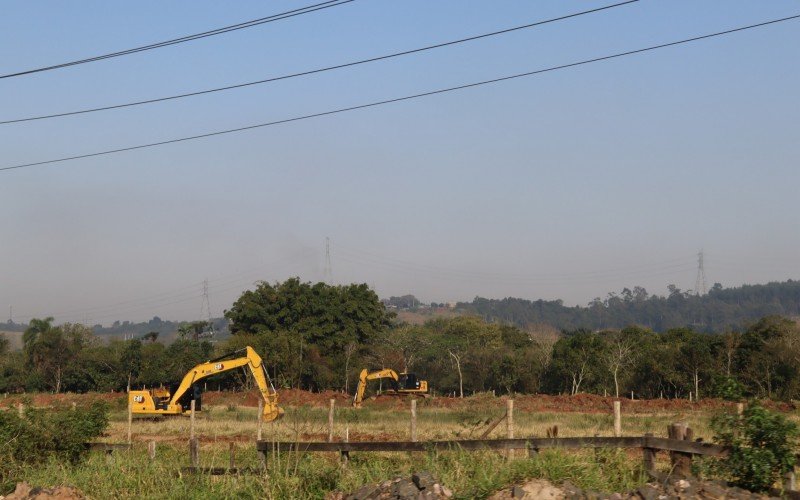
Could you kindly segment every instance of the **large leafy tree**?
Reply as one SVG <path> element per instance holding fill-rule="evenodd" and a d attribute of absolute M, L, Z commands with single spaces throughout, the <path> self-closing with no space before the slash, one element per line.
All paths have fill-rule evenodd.
<path fill-rule="evenodd" d="M 262 352 L 274 370 L 296 367 L 290 378 L 293 385 L 309 388 L 344 385 L 343 374 L 352 354 L 352 345 L 366 345 L 390 326 L 392 317 L 373 290 L 364 284 L 334 286 L 323 283 L 302 282 L 299 278 L 291 278 L 281 283 L 260 282 L 254 290 L 245 291 L 225 314 L 230 323 L 230 332 L 235 335 L 247 334 L 266 337 L 268 341 L 265 346 L 270 352 Z"/>
<path fill-rule="evenodd" d="M 88 345 L 92 337 L 91 330 L 87 327 L 77 324 L 65 324 L 58 327 L 52 327 L 52 317 L 44 320 L 32 320 L 31 325 L 26 331 L 23 337 L 28 363 L 31 368 L 37 372 L 48 388 L 57 393 L 61 391 L 64 380 L 69 376 L 71 371 L 81 369 L 77 357 L 81 350 Z"/>

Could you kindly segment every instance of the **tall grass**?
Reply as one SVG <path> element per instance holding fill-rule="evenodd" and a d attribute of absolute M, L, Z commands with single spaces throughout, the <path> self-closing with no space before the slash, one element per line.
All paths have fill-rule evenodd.
<path fill-rule="evenodd" d="M 603 492 L 630 490 L 644 482 L 639 451 L 602 450 L 572 451 L 548 450 L 528 459 L 519 450 L 517 459 L 509 460 L 496 452 L 354 453 L 346 467 L 340 464 L 338 455 L 331 453 L 302 454 L 288 453 L 270 456 L 263 472 L 256 452 L 257 408 L 227 406 L 207 407 L 197 418 L 195 433 L 201 440 L 200 458 L 202 467 L 227 467 L 229 441 L 237 444 L 237 466 L 259 471 L 250 475 L 212 477 L 203 475 L 178 475 L 181 466 L 188 465 L 189 419 L 180 417 L 157 420 L 136 419 L 133 424 L 134 449 L 109 456 L 93 453 L 86 462 L 70 465 L 54 459 L 43 464 L 26 468 L 19 476 L 37 486 L 73 485 L 92 498 L 322 498 L 330 491 L 352 491 L 361 485 L 424 470 L 434 473 L 461 498 L 482 498 L 501 488 L 528 478 L 544 478 L 558 484 L 568 480 L 580 487 Z M 502 407 L 474 405 L 464 410 L 419 406 L 417 427 L 420 440 L 478 438 L 489 423 L 502 415 Z M 334 437 L 341 441 L 347 428 L 351 440 L 407 439 L 409 435 L 409 411 L 367 406 L 359 411 L 348 407 L 336 407 Z M 543 437 L 550 426 L 559 426 L 559 436 L 611 436 L 613 425 L 611 414 L 584 413 L 529 412 L 518 410 L 514 417 L 516 437 Z M 327 408 L 289 407 L 283 420 L 263 426 L 264 440 L 301 441 L 326 440 L 328 435 Z M 685 420 L 698 437 L 711 438 L 708 413 L 689 412 L 642 415 L 623 414 L 623 434 L 636 436 L 648 432 L 665 436 L 667 424 Z M 123 406 L 113 411 L 105 441 L 120 442 L 126 438 L 127 414 Z M 146 441 L 158 442 L 157 458 L 152 462 L 147 458 Z M 506 425 L 499 425 L 489 437 L 504 437 Z"/>
<path fill-rule="evenodd" d="M 144 447 L 140 445 L 131 450 L 108 455 L 94 453 L 83 463 L 73 466 L 53 459 L 40 467 L 27 469 L 23 476 L 32 485 L 68 485 L 78 488 L 91 498 L 268 498 L 272 499 L 323 498 L 330 491 L 351 491 L 366 483 L 377 482 L 397 476 L 407 476 L 416 471 L 426 470 L 432 472 L 460 498 L 483 498 L 502 487 L 527 478 L 544 478 L 558 483 L 568 480 L 581 487 L 607 492 L 631 489 L 644 481 L 638 460 L 630 460 L 623 452 L 613 451 L 568 453 L 548 451 L 531 458 L 506 459 L 495 452 L 385 453 L 356 453 L 345 467 L 334 454 L 309 454 L 287 453 L 270 456 L 263 471 L 258 471 L 259 461 L 253 447 L 239 448 L 237 452 L 237 466 L 254 469 L 253 474 L 235 476 L 179 475 L 179 466 L 188 464 L 184 447 L 160 446 L 155 461 L 150 461 Z M 224 467 L 228 460 L 226 449 L 207 444 L 201 450 L 201 467 Z"/>

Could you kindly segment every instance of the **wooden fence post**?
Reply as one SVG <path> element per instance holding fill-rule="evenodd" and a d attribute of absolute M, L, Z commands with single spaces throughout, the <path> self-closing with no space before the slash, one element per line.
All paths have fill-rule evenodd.
<path fill-rule="evenodd" d="M 132 406 L 129 399 L 127 418 L 127 443 L 130 445 L 132 442 Z"/>
<path fill-rule="evenodd" d="M 229 461 L 229 469 L 231 470 L 235 469 L 235 445 L 233 441 L 229 442 L 229 450 L 230 454 Z"/>
<path fill-rule="evenodd" d="M 783 487 L 785 491 L 796 491 L 796 477 L 793 471 L 785 474 L 784 476 Z"/>
<path fill-rule="evenodd" d="M 507 399 L 507 415 L 506 419 L 507 429 L 507 439 L 514 439 L 514 422 L 513 417 L 514 403 L 514 399 Z M 507 458 L 513 458 L 515 454 L 513 450 L 508 450 Z"/>
<path fill-rule="evenodd" d="M 507 435 L 508 439 L 514 439 L 514 423 L 513 418 L 514 400 L 510 398 L 507 402 Z"/>
<path fill-rule="evenodd" d="M 198 467 L 199 460 L 198 441 L 195 437 L 195 400 L 191 400 L 190 405 L 190 428 L 189 451 L 191 467 L 195 468 Z"/>
<path fill-rule="evenodd" d="M 190 439 L 194 439 L 195 437 L 195 400 L 191 400 L 190 405 Z"/>
<path fill-rule="evenodd" d="M 643 466 L 645 473 L 651 476 L 655 473 L 655 460 L 656 450 L 651 448 L 643 447 Z M 653 433 L 646 433 L 644 436 L 646 441 L 648 437 L 653 437 Z"/>
<path fill-rule="evenodd" d="M 328 442 L 333 442 L 334 430 L 334 419 L 335 399 L 330 399 L 330 405 L 328 419 L 329 433 L 328 438 Z"/>
<path fill-rule="evenodd" d="M 341 450 L 341 455 L 342 465 L 345 466 L 348 464 L 349 460 L 349 451 L 345 450 Z M 345 431 L 344 438 L 344 442 L 347 443 L 349 442 L 349 426 L 346 426 Z"/>
<path fill-rule="evenodd" d="M 737 413 L 739 416 L 743 415 L 744 409 L 744 404 L 742 403 L 737 403 Z"/>
<path fill-rule="evenodd" d="M 263 413 L 263 408 L 264 404 L 263 400 L 259 400 L 258 412 L 257 419 L 257 441 L 262 441 L 262 427 L 263 421 L 262 417 Z"/>
<path fill-rule="evenodd" d="M 614 437 L 621 437 L 622 433 L 621 424 L 621 402 L 617 400 L 613 402 L 614 424 Z"/>
<path fill-rule="evenodd" d="M 189 451 L 191 467 L 196 468 L 198 467 L 199 459 L 198 444 L 198 440 L 195 438 L 190 438 L 189 443 Z"/>
<path fill-rule="evenodd" d="M 156 456 L 156 442 L 151 440 L 148 444 L 148 453 L 150 460 L 154 460 Z"/>
<path fill-rule="evenodd" d="M 24 418 L 25 411 L 25 407 L 23 403 L 18 403 L 18 407 L 17 408 L 18 410 L 18 414 L 19 418 Z"/>
<path fill-rule="evenodd" d="M 416 399 L 411 399 L 411 412 L 410 429 L 411 441 L 416 443 L 417 439 L 417 420 L 416 403 L 417 403 Z"/>
<path fill-rule="evenodd" d="M 681 478 L 689 477 L 691 474 L 691 469 L 692 455 L 687 453 L 675 452 L 670 452 L 670 458 L 672 469 L 672 475 Z M 691 440 L 693 433 L 688 427 L 686 423 L 674 423 L 668 427 L 668 436 L 670 439 L 683 440 Z"/>

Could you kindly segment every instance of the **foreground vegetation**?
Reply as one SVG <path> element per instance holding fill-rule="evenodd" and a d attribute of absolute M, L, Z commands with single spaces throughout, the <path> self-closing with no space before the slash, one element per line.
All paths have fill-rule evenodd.
<path fill-rule="evenodd" d="M 544 452 L 533 458 L 519 457 L 509 461 L 495 452 L 393 453 L 354 453 L 347 464 L 343 465 L 336 454 L 307 454 L 285 453 L 270 456 L 263 471 L 255 451 L 256 413 L 252 408 L 216 407 L 199 418 L 196 431 L 201 440 L 200 463 L 201 467 L 227 467 L 229 462 L 229 442 L 235 442 L 237 467 L 248 469 L 247 473 L 233 476 L 179 475 L 180 467 L 189 465 L 187 456 L 188 419 L 138 420 L 134 422 L 134 447 L 129 451 L 118 451 L 111 455 L 96 452 L 79 462 L 64 461 L 54 454 L 42 463 L 24 464 L 13 477 L 37 485 L 67 485 L 75 487 L 94 498 L 321 498 L 330 491 L 351 491 L 364 484 L 424 470 L 432 472 L 460 498 L 481 498 L 503 487 L 526 478 L 545 478 L 558 483 L 568 480 L 580 486 L 601 491 L 620 491 L 632 488 L 644 482 L 639 456 L 615 450 L 570 453 Z M 406 415 L 375 408 L 359 412 L 342 408 L 337 415 L 337 439 L 346 425 L 353 430 L 399 435 L 408 429 Z M 278 423 L 264 426 L 265 437 L 291 440 L 312 437 L 324 431 L 327 418 L 325 409 L 289 408 L 286 417 Z M 421 413 L 419 427 L 424 440 L 443 428 L 454 435 L 476 427 L 475 414 L 439 411 Z M 118 409 L 111 412 L 111 425 L 104 440 L 121 441 L 125 433 L 125 412 Z M 521 422 L 522 429 L 541 426 L 545 417 Z M 156 459 L 150 461 L 147 451 L 148 441 L 157 441 Z M 573 421 L 577 427 L 582 421 L 580 417 Z"/>
<path fill-rule="evenodd" d="M 342 466 L 336 457 L 314 454 L 299 455 L 289 454 L 268 459 L 266 470 L 234 476 L 177 475 L 177 464 L 186 463 L 185 447 L 159 446 L 157 460 L 149 461 L 145 447 L 139 446 L 128 452 L 115 452 L 111 460 L 101 454 L 93 454 L 86 462 L 73 467 L 52 461 L 43 467 L 28 470 L 24 477 L 29 483 L 39 485 L 60 484 L 71 485 L 96 498 L 271 498 L 279 499 L 320 498 L 330 491 L 351 491 L 364 484 L 423 470 L 432 472 L 460 498 L 483 498 L 503 487 L 526 478 L 545 478 L 557 483 L 568 480 L 580 486 L 600 491 L 623 491 L 639 485 L 644 481 L 638 461 L 630 459 L 624 452 L 607 450 L 597 453 L 542 453 L 534 458 L 519 458 L 509 462 L 495 453 L 386 454 L 368 453 L 354 454 L 347 466 Z M 227 447 L 203 447 L 201 466 L 227 466 Z M 252 446 L 237 450 L 237 465 L 257 469 L 259 463 Z"/>
<path fill-rule="evenodd" d="M 364 484 L 425 470 L 433 473 L 460 498 L 482 498 L 513 483 L 532 478 L 548 479 L 557 485 L 567 480 L 584 489 L 616 493 L 633 489 L 645 482 L 639 450 L 544 451 L 530 458 L 520 451 L 512 459 L 495 452 L 354 453 L 346 465 L 333 453 L 284 453 L 270 456 L 264 470 L 254 448 L 258 425 L 256 408 L 227 405 L 208 406 L 197 418 L 195 433 L 200 440 L 200 466 L 205 467 L 228 467 L 231 442 L 235 448 L 236 466 L 245 469 L 245 473 L 218 477 L 180 473 L 189 463 L 187 442 L 190 424 L 189 418 L 134 419 L 132 428 L 133 448 L 127 451 L 85 453 L 82 443 L 88 441 L 124 442 L 127 437 L 127 413 L 123 397 L 112 400 L 108 415 L 102 403 L 73 409 L 69 399 L 60 399 L 60 408 L 28 408 L 20 419 L 15 408 L 0 410 L 2 441 L 9 444 L 0 449 L 0 495 L 12 489 L 16 481 L 26 481 L 36 486 L 70 485 L 95 498 L 321 498 L 330 491 L 351 491 Z M 731 461 L 703 464 L 697 472 L 758 489 L 769 488 L 794 461 L 797 412 L 780 415 L 754 405 L 748 407 L 743 418 L 736 417 L 734 408 L 715 410 L 668 410 L 646 414 L 623 414 L 623 435 L 664 434 L 668 424 L 682 420 L 707 442 L 720 438 L 736 450 Z M 417 429 L 420 440 L 477 438 L 502 413 L 503 403 L 490 395 L 481 395 L 456 408 L 437 406 L 433 400 L 419 400 Z M 365 408 L 336 407 L 334 439 L 369 440 L 407 440 L 409 413 L 378 402 L 368 402 Z M 612 435 L 612 417 L 606 413 L 526 412 L 522 397 L 514 419 L 516 436 L 546 436 L 547 430 L 557 425 L 559 436 Z M 263 435 L 266 440 L 296 441 L 327 440 L 329 411 L 322 406 L 287 407 L 284 419 L 263 426 Z M 661 453 L 656 466 L 663 472 L 669 472 L 668 455 Z M 149 458 L 147 448 L 149 442 L 157 443 L 155 460 Z M 502 437 L 506 433 L 502 424 L 489 437 Z"/>

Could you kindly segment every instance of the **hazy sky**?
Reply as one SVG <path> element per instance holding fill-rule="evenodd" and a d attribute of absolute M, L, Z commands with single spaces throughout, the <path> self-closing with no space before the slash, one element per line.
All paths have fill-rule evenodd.
<path fill-rule="evenodd" d="M 451 301 L 485 297 L 563 298 L 568 304 L 583 304 L 612 290 L 639 285 L 662 295 L 670 282 L 683 289 L 694 288 L 697 250 L 705 249 L 707 282 L 731 286 L 800 277 L 798 194 L 800 186 L 800 21 L 796 20 L 714 39 L 454 93 L 208 139 L 0 173 L 0 307 L 13 306 L 15 321 L 53 314 L 58 322 L 200 318 L 202 281 L 208 279 L 212 314 L 217 315 L 256 280 L 323 279 L 326 235 L 330 237 L 333 282 L 369 282 L 383 296 L 413 293 L 424 300 Z M 232 91 L 133 108 L 0 127 L 0 167 L 88 153 L 282 119 L 488 79 L 649 46 L 800 13 L 797 0 L 646 1 L 502 36 L 382 62 Z M 114 104 L 273 77 L 475 35 L 604 5 L 614 2 L 359 0 L 346 5 L 186 44 L 59 70 L 0 80 L 0 121 Z M 134 47 L 306 6 L 312 1 L 55 1 L 5 0 L 0 18 L 0 73 L 4 74 Z"/>

